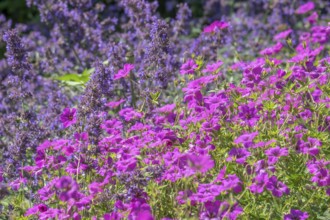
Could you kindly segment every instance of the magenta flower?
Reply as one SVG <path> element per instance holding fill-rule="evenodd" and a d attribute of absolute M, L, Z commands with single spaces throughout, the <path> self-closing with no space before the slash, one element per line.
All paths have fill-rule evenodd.
<path fill-rule="evenodd" d="M 132 64 L 125 64 L 123 69 L 120 69 L 116 75 L 115 73 L 114 80 L 117 80 L 122 78 L 126 78 L 129 75 L 130 71 L 134 69 L 135 66 Z"/>
<path fill-rule="evenodd" d="M 115 108 L 119 106 L 121 104 L 125 102 L 125 100 L 123 99 L 121 99 L 117 101 L 113 101 L 106 104 L 106 106 L 110 107 L 111 108 Z"/>
<path fill-rule="evenodd" d="M 288 29 L 288 30 L 281 32 L 276 35 L 275 35 L 273 39 L 276 41 L 278 41 L 282 39 L 286 39 L 292 32 L 292 29 Z"/>
<path fill-rule="evenodd" d="M 76 123 L 76 109 L 74 108 L 73 107 L 70 111 L 70 108 L 65 108 L 61 115 L 60 116 L 60 120 L 62 123 L 64 128 L 66 128 Z"/>
<path fill-rule="evenodd" d="M 240 144 L 240 143 L 244 145 L 244 147 L 248 148 L 249 147 L 253 144 L 253 141 L 256 136 L 258 136 L 258 132 L 252 132 L 254 133 L 249 133 L 243 134 L 235 139 L 234 142 L 236 144 Z"/>
<path fill-rule="evenodd" d="M 265 172 L 258 174 L 253 180 L 253 184 L 251 184 L 249 188 L 251 192 L 255 194 L 259 194 L 263 192 L 265 187 L 268 182 L 269 178 L 267 173 Z"/>
<path fill-rule="evenodd" d="M 316 23 L 317 19 L 318 21 L 318 16 L 317 12 L 313 12 L 307 19 L 307 21 L 311 23 L 311 24 Z"/>
<path fill-rule="evenodd" d="M 209 64 L 208 64 L 204 70 L 201 72 L 206 73 L 213 73 L 217 71 L 223 63 L 221 60 L 215 63 Z"/>
<path fill-rule="evenodd" d="M 227 161 L 235 161 L 240 164 L 244 164 L 247 158 L 248 157 L 252 154 L 251 153 L 245 149 L 241 148 L 232 148 L 229 152 L 229 158 L 228 156 Z"/>
<path fill-rule="evenodd" d="M 132 108 L 124 108 L 126 109 L 122 109 L 119 113 L 119 115 L 125 119 L 125 121 L 130 121 L 134 119 L 138 119 L 142 118 L 143 114 L 139 112 L 137 112 Z"/>
<path fill-rule="evenodd" d="M 303 212 L 299 210 L 291 209 L 290 214 L 288 214 L 284 216 L 284 220 L 303 220 L 308 219 L 309 216 L 307 212 Z"/>
<path fill-rule="evenodd" d="M 289 194 L 290 192 L 289 188 L 282 182 L 278 181 L 276 176 L 272 176 L 269 180 L 266 185 L 266 188 L 271 191 L 272 191 L 272 194 L 276 197 L 282 197 L 284 193 L 285 194 Z"/>
<path fill-rule="evenodd" d="M 273 165 L 278 161 L 279 157 L 283 156 L 287 156 L 288 154 L 288 149 L 286 148 L 281 148 L 278 146 L 276 146 L 276 147 L 268 149 L 265 153 L 268 157 L 268 163 L 269 165 Z"/>
<path fill-rule="evenodd" d="M 196 68 L 197 70 L 198 66 L 193 59 L 190 59 L 182 65 L 180 69 L 180 74 L 184 75 L 187 74 L 193 74 Z"/>
<path fill-rule="evenodd" d="M 214 21 L 214 22 L 204 28 L 203 33 L 213 33 L 217 31 L 218 30 L 222 30 L 228 28 L 229 24 L 227 22 L 223 21 Z"/>
<path fill-rule="evenodd" d="M 271 55 L 279 53 L 283 47 L 282 43 L 281 42 L 277 42 L 276 44 L 270 47 L 263 49 L 265 50 L 260 51 L 260 54 L 263 55 Z"/>
<path fill-rule="evenodd" d="M 103 220 L 121 220 L 123 216 L 119 213 L 117 212 L 111 212 L 113 213 L 108 213 L 104 214 L 103 218 L 105 219 Z"/>
<path fill-rule="evenodd" d="M 205 210 L 200 213 L 200 219 L 218 219 L 220 217 L 219 214 L 221 202 L 218 200 L 214 201 L 209 201 L 204 203 L 204 208 Z"/>
<path fill-rule="evenodd" d="M 224 191 L 233 190 L 234 193 L 240 193 L 242 190 L 242 183 L 240 179 L 238 178 L 236 174 L 229 174 L 227 178 L 222 180 L 221 188 L 223 192 Z"/>
<path fill-rule="evenodd" d="M 28 216 L 37 214 L 45 212 L 48 210 L 48 206 L 44 204 L 39 204 L 37 205 L 36 205 L 30 208 L 26 211 L 24 216 Z"/>
<path fill-rule="evenodd" d="M 297 144 L 298 148 L 298 151 L 304 154 L 308 154 L 314 156 L 318 155 L 319 153 L 319 148 L 322 144 L 321 143 L 318 139 L 309 137 L 306 139 L 309 141 L 305 142 L 304 140 L 298 140 Z"/>
<path fill-rule="evenodd" d="M 223 219 L 236 220 L 238 216 L 239 215 L 243 212 L 243 208 L 238 205 L 238 203 L 236 203 L 232 205 L 231 206 L 228 202 L 224 201 L 223 203 L 222 201 L 220 208 L 219 207 L 220 212 L 219 214 L 220 218 L 218 219 Z"/>
<path fill-rule="evenodd" d="M 190 167 L 196 172 L 206 173 L 206 172 L 214 167 L 214 162 L 212 158 L 208 154 L 206 155 L 201 155 L 189 154 L 188 157 Z"/>
<path fill-rule="evenodd" d="M 295 12 L 297 14 L 304 14 L 314 9 L 315 7 L 315 6 L 314 2 L 311 1 L 307 3 L 300 6 Z"/>
<path fill-rule="evenodd" d="M 251 127 L 255 126 L 258 121 L 260 117 L 258 114 L 258 110 L 255 105 L 255 103 L 251 102 L 250 103 L 242 105 L 238 107 L 239 111 L 238 117 L 248 125 Z"/>

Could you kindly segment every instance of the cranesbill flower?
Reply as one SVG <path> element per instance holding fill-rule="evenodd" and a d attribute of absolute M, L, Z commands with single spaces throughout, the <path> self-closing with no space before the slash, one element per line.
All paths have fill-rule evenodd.
<path fill-rule="evenodd" d="M 313 12 L 307 19 L 309 23 L 310 22 L 312 24 L 316 22 L 318 20 L 318 16 L 317 12 Z"/>
<path fill-rule="evenodd" d="M 226 202 L 221 203 L 220 210 L 220 214 L 219 212 L 220 218 L 218 219 L 226 219 L 233 220 L 237 219 L 238 215 L 239 215 L 243 212 L 243 208 L 238 205 L 238 203 L 233 204 L 235 205 L 230 205 L 229 203 L 225 201 Z"/>
<path fill-rule="evenodd" d="M 235 139 L 234 142 L 236 144 L 240 144 L 240 143 L 244 145 L 246 147 L 250 147 L 253 143 L 254 138 L 258 135 L 258 132 L 253 132 L 251 133 L 247 133 L 240 136 Z"/>
<path fill-rule="evenodd" d="M 288 154 L 288 149 L 286 148 L 281 148 L 278 146 L 276 146 L 276 147 L 268 149 L 265 153 L 268 157 L 268 163 L 269 165 L 273 165 L 278 161 L 279 157 L 283 156 L 287 156 Z"/>
<path fill-rule="evenodd" d="M 281 42 L 277 42 L 276 44 L 270 47 L 263 49 L 265 50 L 260 51 L 260 54 L 263 55 L 271 55 L 279 53 L 283 47 L 282 43 Z"/>
<path fill-rule="evenodd" d="M 206 155 L 201 155 L 189 154 L 188 157 L 189 163 L 188 163 L 192 169 L 196 172 L 206 173 L 206 172 L 214 167 L 214 162 L 212 158 L 208 154 Z"/>
<path fill-rule="evenodd" d="M 204 203 L 204 206 L 205 210 L 200 213 L 200 219 L 208 219 L 206 220 L 213 219 L 217 219 L 221 216 L 218 215 L 221 203 L 219 200 L 215 200 L 217 201 L 209 201 Z"/>
<path fill-rule="evenodd" d="M 134 119 L 138 119 L 142 118 L 143 114 L 139 112 L 137 112 L 132 108 L 124 108 L 126 109 L 122 109 L 119 113 L 119 115 L 125 119 L 125 121 L 129 121 Z"/>
<path fill-rule="evenodd" d="M 300 6 L 295 12 L 297 14 L 304 14 L 314 9 L 315 7 L 315 6 L 314 2 L 310 1 L 311 2 L 307 2 L 307 3 Z"/>
<path fill-rule="evenodd" d="M 293 209 L 291 209 L 290 214 L 288 214 L 284 216 L 284 220 L 303 220 L 308 219 L 309 216 L 307 212 L 303 212 L 299 210 Z"/>
<path fill-rule="evenodd" d="M 297 144 L 299 152 L 303 153 L 304 154 L 308 154 L 314 156 L 318 155 L 319 153 L 319 148 L 322 144 L 321 143 L 318 139 L 309 137 L 306 139 L 309 141 L 305 142 L 304 140 L 298 140 Z"/>
<path fill-rule="evenodd" d="M 121 104 L 125 102 L 125 100 L 123 99 L 121 99 L 117 101 L 113 101 L 106 104 L 106 106 L 110 107 L 111 108 L 115 108 L 119 106 Z"/>
<path fill-rule="evenodd" d="M 253 184 L 251 184 L 249 188 L 252 193 L 259 194 L 263 192 L 265 187 L 268 182 L 269 178 L 267 173 L 265 172 L 263 172 L 259 174 L 253 179 Z"/>
<path fill-rule="evenodd" d="M 227 161 L 235 161 L 240 164 L 244 164 L 246 160 L 251 154 L 250 152 L 243 148 L 232 148 L 229 152 L 229 158 L 228 156 Z"/>
<path fill-rule="evenodd" d="M 221 30 L 225 29 L 229 27 L 229 24 L 227 22 L 223 21 L 214 21 L 214 22 L 207 26 L 203 29 L 203 33 L 213 33 L 217 31 L 217 30 Z"/>
<path fill-rule="evenodd" d="M 257 123 L 260 117 L 258 114 L 258 110 L 255 105 L 256 104 L 252 102 L 247 104 L 246 104 L 238 107 L 239 111 L 239 115 L 238 113 L 239 118 L 243 121 L 248 125 L 252 127 Z"/>
<path fill-rule="evenodd" d="M 36 205 L 30 208 L 26 211 L 24 216 L 28 216 L 33 215 L 40 213 L 46 212 L 48 210 L 48 206 L 44 204 L 40 204 Z"/>
<path fill-rule="evenodd" d="M 242 190 L 242 183 L 240 179 L 238 178 L 236 174 L 229 174 L 227 178 L 222 180 L 222 184 L 221 185 L 222 191 L 234 190 L 232 191 L 235 193 L 240 193 Z"/>
<path fill-rule="evenodd" d="M 130 71 L 134 69 L 134 65 L 132 64 L 125 64 L 123 69 L 120 69 L 116 75 L 115 73 L 114 80 L 117 80 L 122 78 L 126 78 L 129 75 Z"/>
<path fill-rule="evenodd" d="M 276 41 L 280 41 L 279 40 L 287 38 L 292 32 L 292 29 L 288 29 L 288 30 L 281 32 L 276 35 L 275 35 L 273 39 Z"/>
<path fill-rule="evenodd" d="M 193 59 L 190 59 L 182 65 L 180 69 L 180 74 L 184 75 L 187 74 L 193 74 L 196 68 L 197 70 L 198 66 Z"/>
<path fill-rule="evenodd" d="M 66 128 L 76 123 L 76 109 L 74 108 L 73 107 L 70 111 L 70 108 L 65 108 L 63 112 L 60 116 L 60 120 L 62 123 L 64 128 Z"/>
<path fill-rule="evenodd" d="M 209 64 L 208 64 L 204 70 L 201 72 L 206 73 L 213 73 L 218 70 L 223 63 L 221 60 L 215 63 Z"/>
<path fill-rule="evenodd" d="M 289 188 L 282 182 L 278 181 L 277 177 L 276 176 L 272 176 L 269 180 L 266 185 L 266 188 L 271 191 L 272 191 L 272 194 L 277 197 L 282 197 L 284 193 L 285 194 L 289 194 L 290 192 Z"/>

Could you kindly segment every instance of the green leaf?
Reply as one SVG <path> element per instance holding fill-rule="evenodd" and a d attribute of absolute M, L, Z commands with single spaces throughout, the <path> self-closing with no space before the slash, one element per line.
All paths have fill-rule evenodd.
<path fill-rule="evenodd" d="M 93 68 L 89 69 L 85 69 L 82 73 L 82 74 L 71 73 L 56 77 L 53 78 L 56 80 L 58 80 L 63 82 L 71 86 L 85 85 L 89 80 L 91 75 L 95 69 Z"/>

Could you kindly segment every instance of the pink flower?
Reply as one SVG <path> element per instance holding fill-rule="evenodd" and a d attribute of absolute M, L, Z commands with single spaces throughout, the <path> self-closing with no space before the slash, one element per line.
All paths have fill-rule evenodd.
<path fill-rule="evenodd" d="M 215 63 L 209 64 L 208 64 L 204 70 L 203 69 L 203 73 L 212 73 L 218 70 L 223 63 L 221 60 Z"/>
<path fill-rule="evenodd" d="M 277 41 L 281 39 L 285 39 L 286 38 L 292 33 L 292 29 L 288 29 L 288 30 L 281 32 L 274 36 L 274 40 Z"/>
<path fill-rule="evenodd" d="M 307 18 L 308 22 L 309 22 L 313 24 L 314 23 L 318 20 L 318 16 L 317 12 L 314 12 Z"/>
<path fill-rule="evenodd" d="M 129 75 L 130 71 L 134 69 L 134 65 L 132 64 L 125 64 L 123 69 L 120 69 L 116 75 L 114 76 L 114 80 L 119 80 L 117 79 L 125 78 Z"/>
<path fill-rule="evenodd" d="M 36 214 L 46 212 L 48 209 L 47 205 L 43 204 L 39 204 L 37 205 L 36 205 L 30 208 L 26 211 L 25 216 L 35 215 Z"/>
<path fill-rule="evenodd" d="M 184 75 L 187 74 L 193 74 L 195 69 L 199 67 L 198 66 L 193 59 L 189 59 L 188 61 L 181 66 L 180 70 L 180 74 Z"/>
<path fill-rule="evenodd" d="M 214 21 L 214 22 L 210 24 L 211 25 L 205 27 L 203 31 L 205 33 L 213 33 L 218 29 L 220 30 L 228 28 L 229 24 L 227 22 L 221 21 Z"/>
<path fill-rule="evenodd" d="M 76 109 L 74 108 L 73 107 L 70 111 L 70 108 L 65 108 L 63 112 L 60 116 L 60 120 L 62 123 L 64 127 L 65 128 L 66 128 L 76 123 Z"/>
<path fill-rule="evenodd" d="M 119 106 L 121 104 L 125 102 L 125 100 L 123 99 L 121 99 L 117 101 L 113 101 L 106 104 L 106 106 L 110 107 L 111 108 L 115 108 Z"/>
<path fill-rule="evenodd" d="M 139 119 L 143 117 L 143 114 L 139 112 L 137 112 L 132 108 L 124 108 L 126 109 L 122 109 L 119 113 L 119 115 L 125 119 L 125 121 L 129 121 L 133 119 Z"/>
<path fill-rule="evenodd" d="M 314 2 L 311 1 L 307 3 L 302 5 L 297 9 L 295 13 L 298 14 L 304 14 L 314 9 L 315 7 L 315 6 Z"/>
<path fill-rule="evenodd" d="M 280 52 L 283 47 L 282 43 L 278 42 L 277 44 L 270 47 L 266 48 L 259 53 L 262 55 L 272 55 L 277 53 Z"/>

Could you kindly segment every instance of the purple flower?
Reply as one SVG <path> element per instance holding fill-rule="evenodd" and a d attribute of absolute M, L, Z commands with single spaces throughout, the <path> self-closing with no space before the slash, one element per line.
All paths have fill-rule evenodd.
<path fill-rule="evenodd" d="M 314 9 L 315 7 L 315 6 L 314 2 L 310 1 L 310 2 L 304 4 L 299 7 L 295 12 L 297 14 L 304 14 Z"/>
<path fill-rule="evenodd" d="M 314 156 L 318 155 L 319 153 L 319 149 L 317 148 L 321 146 L 321 142 L 318 139 L 309 137 L 306 139 L 309 141 L 305 142 L 304 140 L 298 140 L 297 144 L 299 152 L 303 153 L 304 154 L 308 154 Z"/>
<path fill-rule="evenodd" d="M 119 115 L 125 119 L 125 121 L 130 121 L 134 119 L 138 119 L 142 118 L 143 114 L 144 113 L 137 112 L 132 108 L 124 108 L 126 109 L 122 109 L 119 113 Z"/>
<path fill-rule="evenodd" d="M 288 30 L 281 32 L 276 35 L 275 35 L 273 39 L 276 41 L 280 41 L 279 40 L 287 38 L 292 32 L 292 29 L 288 29 Z"/>
<path fill-rule="evenodd" d="M 66 128 L 76 123 L 76 109 L 74 108 L 73 107 L 70 111 L 70 108 L 65 108 L 63 112 L 60 116 L 60 120 L 62 123 L 64 128 Z"/>
<path fill-rule="evenodd" d="M 317 22 L 318 18 L 319 17 L 317 12 L 313 12 L 307 19 L 309 23 L 310 22 L 312 24 Z"/>
<path fill-rule="evenodd" d="M 278 161 L 279 157 L 283 156 L 287 156 L 288 154 L 288 149 L 286 148 L 281 148 L 278 146 L 276 146 L 276 147 L 268 149 L 265 153 L 268 157 L 268 163 L 269 165 L 273 165 Z"/>
<path fill-rule="evenodd" d="M 254 133 L 249 133 L 243 134 L 235 139 L 234 142 L 235 144 L 239 144 L 242 143 L 246 148 L 250 147 L 253 143 L 254 138 L 257 136 L 258 136 L 258 132 L 252 132 Z"/>
<path fill-rule="evenodd" d="M 238 117 L 248 125 L 251 127 L 255 126 L 258 121 L 260 117 L 258 114 L 258 110 L 253 102 L 248 103 L 250 104 L 244 104 L 238 107 L 239 111 Z"/>
<path fill-rule="evenodd" d="M 243 208 L 241 207 L 236 203 L 232 205 L 225 201 L 226 202 L 221 203 L 221 205 L 219 209 L 220 211 L 219 213 L 220 219 L 226 219 L 233 220 L 237 219 L 238 215 L 239 215 L 243 212 Z"/>
<path fill-rule="evenodd" d="M 122 219 L 122 215 L 120 213 L 116 212 L 111 212 L 113 213 L 108 213 L 104 214 L 103 218 L 105 219 L 103 220 L 120 220 Z"/>
<path fill-rule="evenodd" d="M 132 64 L 125 64 L 123 69 L 120 69 L 116 75 L 115 73 L 114 80 L 117 80 L 122 78 L 126 78 L 129 75 L 130 71 L 134 69 L 135 66 Z"/>
<path fill-rule="evenodd" d="M 121 99 L 117 101 L 113 101 L 106 104 L 106 106 L 110 107 L 111 108 L 115 108 L 119 106 L 121 104 L 125 102 L 125 100 L 123 99 Z"/>
<path fill-rule="evenodd" d="M 251 153 L 245 149 L 241 148 L 232 148 L 229 152 L 229 158 L 228 156 L 227 161 L 235 161 L 240 164 L 244 164 L 247 158 L 248 157 L 252 154 Z"/>
<path fill-rule="evenodd" d="M 269 178 L 267 173 L 265 172 L 259 174 L 253 179 L 253 183 L 249 188 L 252 193 L 259 194 L 263 192 L 264 190 L 264 188 L 268 182 Z"/>
<path fill-rule="evenodd" d="M 206 172 L 214 167 L 214 162 L 210 155 L 201 155 L 189 154 L 188 157 L 190 167 L 196 172 L 206 173 Z"/>
<path fill-rule="evenodd" d="M 309 216 L 307 212 L 303 212 L 299 210 L 293 209 L 291 209 L 290 214 L 288 214 L 284 216 L 284 220 L 303 220 L 308 219 Z"/>
<path fill-rule="evenodd" d="M 36 205 L 30 208 L 25 212 L 25 216 L 35 215 L 36 214 L 46 212 L 48 210 L 48 206 L 44 204 L 39 204 L 37 205 Z"/>
<path fill-rule="evenodd" d="M 208 64 L 204 70 L 201 72 L 206 73 L 213 73 L 218 70 L 223 63 L 221 60 L 215 63 L 209 64 Z"/>
<path fill-rule="evenodd" d="M 263 49 L 265 50 L 260 51 L 260 54 L 263 55 L 271 55 L 279 53 L 283 47 L 282 43 L 278 42 L 277 41 L 276 45 L 274 45 L 270 47 Z"/>
<path fill-rule="evenodd" d="M 197 70 L 198 66 L 193 59 L 189 59 L 188 61 L 181 66 L 180 70 L 180 74 L 184 75 L 187 74 L 193 74 L 196 68 Z"/>
<path fill-rule="evenodd" d="M 266 185 L 266 188 L 271 191 L 272 191 L 272 194 L 277 197 L 282 197 L 284 193 L 285 194 L 289 194 L 290 192 L 289 188 L 282 182 L 278 181 L 276 176 L 272 176 L 269 180 Z"/>
<path fill-rule="evenodd" d="M 200 213 L 200 219 L 218 219 L 220 217 L 219 214 L 221 202 L 218 200 L 214 201 L 208 201 L 204 203 L 204 208 L 205 210 Z"/>
<path fill-rule="evenodd" d="M 240 193 L 242 190 L 242 183 L 240 179 L 238 178 L 236 174 L 230 174 L 226 179 L 222 180 L 222 185 L 221 183 L 222 191 L 233 190 L 234 193 Z"/>

